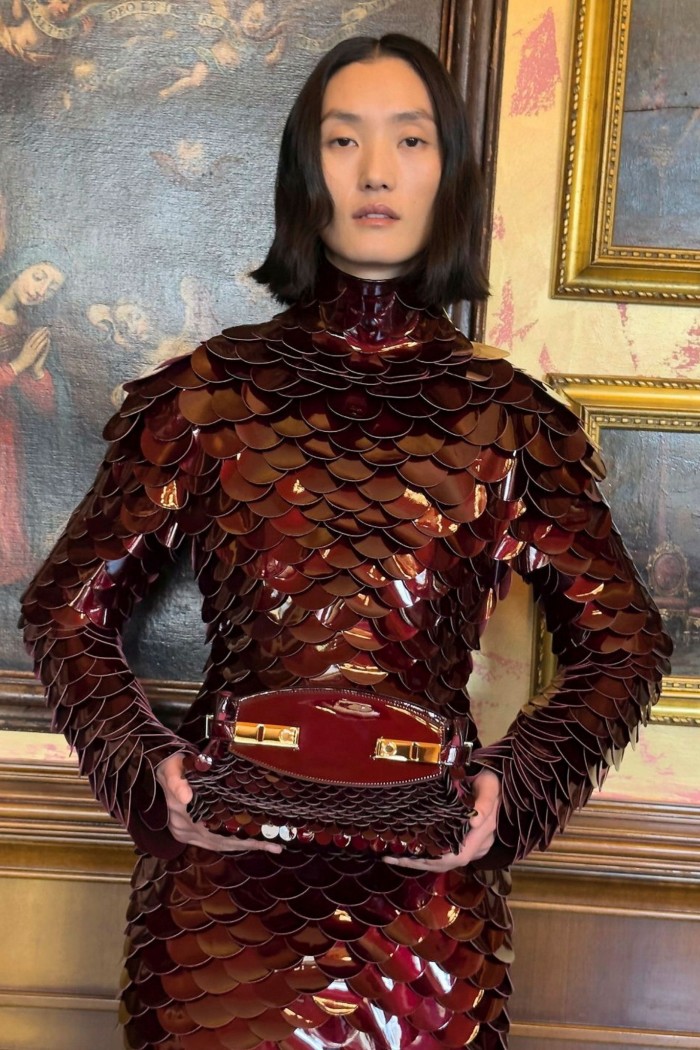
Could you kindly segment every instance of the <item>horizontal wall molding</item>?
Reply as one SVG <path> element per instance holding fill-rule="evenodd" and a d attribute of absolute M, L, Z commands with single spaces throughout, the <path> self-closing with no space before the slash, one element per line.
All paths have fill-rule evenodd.
<path fill-rule="evenodd" d="M 80 777 L 75 766 L 43 763 L 0 762 L 0 876 L 28 878 L 68 878 L 93 881 L 128 881 L 133 867 L 133 847 L 124 829 L 105 813 L 92 797 L 86 780 Z"/>
<path fill-rule="evenodd" d="M 30 671 L 0 671 L 0 730 L 51 732 L 52 713 L 47 707 L 44 688 Z M 199 689 L 198 683 L 173 680 L 158 680 L 144 678 L 140 681 L 156 717 L 168 727 L 174 729 L 182 721 Z"/>
<path fill-rule="evenodd" d="M 591 800 L 585 809 L 575 814 L 565 833 L 555 837 L 546 853 L 533 853 L 519 865 L 521 869 L 575 874 L 590 873 L 611 876 L 615 875 L 700 883 L 700 807 L 687 805 L 607 799 L 600 796 Z"/>
<path fill-rule="evenodd" d="M 68 765 L 21 762 L 0 762 L 0 875 L 52 875 L 94 878 L 127 878 L 133 863 L 133 849 L 124 830 L 105 814 L 91 796 L 87 782 L 78 776 L 76 767 Z M 583 812 L 576 814 L 565 834 L 556 836 L 547 853 L 534 853 L 516 867 L 529 882 L 551 875 L 653 880 L 700 885 L 700 807 L 658 803 L 609 800 L 602 797 L 593 799 Z"/>
<path fill-rule="evenodd" d="M 118 1002 L 115 998 L 91 996 L 51 994 L 40 991 L 10 991 L 0 989 L 0 1008 L 9 1007 L 18 1008 L 52 1010 L 71 1010 L 95 1012 L 117 1013 L 118 1007 Z"/>
<path fill-rule="evenodd" d="M 514 1023 L 510 1029 L 517 1048 L 518 1041 L 522 1039 L 532 1042 L 532 1047 L 554 1042 L 558 1044 L 575 1043 L 580 1046 L 603 1047 L 621 1047 L 625 1050 L 638 1050 L 649 1047 L 658 1050 L 700 1050 L 700 1033 L 686 1033 L 668 1032 L 623 1028 L 618 1029 L 587 1026 L 580 1026 Z"/>

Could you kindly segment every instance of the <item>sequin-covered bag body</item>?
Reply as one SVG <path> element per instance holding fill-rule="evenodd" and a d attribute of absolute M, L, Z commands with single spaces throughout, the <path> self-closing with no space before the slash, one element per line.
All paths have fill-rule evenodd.
<path fill-rule="evenodd" d="M 457 726 L 412 702 L 353 690 L 326 688 L 296 688 L 261 693 L 241 699 L 221 693 L 210 724 L 208 745 L 200 755 L 189 759 L 187 774 L 195 793 L 190 808 L 192 817 L 218 832 L 283 841 L 289 840 L 383 852 L 437 855 L 458 850 L 468 830 L 468 821 L 474 810 L 463 779 L 472 747 L 461 739 Z"/>

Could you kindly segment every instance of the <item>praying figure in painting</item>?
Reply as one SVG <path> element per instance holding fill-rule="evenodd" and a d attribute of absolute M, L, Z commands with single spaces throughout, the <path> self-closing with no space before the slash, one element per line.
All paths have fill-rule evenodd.
<path fill-rule="evenodd" d="M 55 264 L 43 259 L 40 249 L 26 251 L 0 282 L 0 519 L 0 586 L 27 580 L 32 570 L 33 559 L 24 518 L 26 472 L 31 469 L 23 457 L 22 423 L 25 417 L 32 412 L 49 419 L 55 412 L 55 390 L 48 361 L 51 350 L 50 329 L 44 325 L 32 326 L 29 314 L 33 308 L 51 299 L 65 282 L 64 274 Z"/>
<path fill-rule="evenodd" d="M 512 954 L 508 865 L 546 845 L 602 780 L 655 701 L 671 645 L 599 494 L 600 462 L 576 418 L 538 383 L 452 326 L 443 307 L 488 294 L 479 258 L 480 184 L 459 93 L 431 50 L 409 37 L 346 39 L 319 61 L 294 104 L 283 135 L 278 173 L 275 241 L 255 275 L 286 307 L 270 321 L 231 328 L 127 387 L 128 396 L 106 428 L 109 449 L 93 486 L 23 598 L 23 626 L 59 730 L 66 734 L 99 800 L 129 828 L 139 853 L 132 885 L 121 1013 L 126 1047 L 138 1050 L 425 1050 L 506 1047 Z M 193 817 L 199 763 L 218 701 L 293 697 L 305 691 L 337 696 L 335 710 L 372 711 L 377 704 L 419 706 L 428 721 L 443 715 L 461 728 L 466 833 L 452 852 L 384 851 L 392 827 L 367 850 L 353 839 L 279 828 L 245 835 L 245 815 L 221 828 Z M 122 654 L 120 634 L 133 607 L 182 543 L 190 546 L 211 650 L 200 690 L 177 735 L 160 724 Z M 529 583 L 545 611 L 561 669 L 553 685 L 521 709 L 502 740 L 483 746 L 465 689 L 480 635 L 515 571 Z M 325 742 L 340 772 L 350 739 Z M 282 746 L 293 730 L 261 724 Z"/>

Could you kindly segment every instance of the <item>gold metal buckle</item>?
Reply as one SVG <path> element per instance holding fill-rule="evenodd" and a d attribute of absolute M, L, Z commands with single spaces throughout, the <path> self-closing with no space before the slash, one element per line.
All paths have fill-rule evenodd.
<path fill-rule="evenodd" d="M 440 764 L 442 748 L 439 743 L 429 742 L 422 742 L 385 738 L 381 737 L 377 739 L 373 758 L 392 761 L 413 762 L 419 762 L 433 764 Z"/>
<path fill-rule="evenodd" d="M 285 748 L 298 750 L 300 730 L 298 726 L 277 725 L 237 721 L 234 726 L 231 743 L 247 745 L 255 745 L 264 744 L 268 746 Z"/>

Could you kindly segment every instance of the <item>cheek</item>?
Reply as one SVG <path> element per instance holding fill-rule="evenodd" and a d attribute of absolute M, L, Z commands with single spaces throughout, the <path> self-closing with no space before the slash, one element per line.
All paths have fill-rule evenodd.
<path fill-rule="evenodd" d="M 435 205 L 437 198 L 437 186 L 433 180 L 426 186 L 422 201 L 424 218 L 426 223 L 431 222 L 434 212 Z"/>

